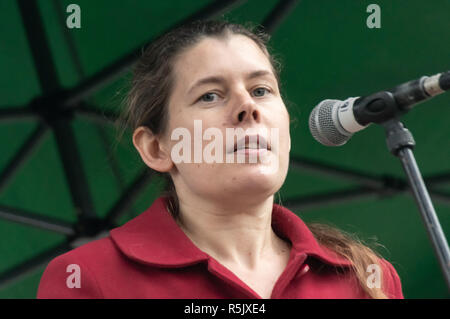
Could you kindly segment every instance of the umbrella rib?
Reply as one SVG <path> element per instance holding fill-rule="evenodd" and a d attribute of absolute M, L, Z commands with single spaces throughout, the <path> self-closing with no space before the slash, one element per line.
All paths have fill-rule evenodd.
<path fill-rule="evenodd" d="M 445 173 L 440 173 L 426 177 L 424 177 L 424 181 L 426 181 L 426 184 L 433 185 L 431 186 L 436 186 L 442 184 L 449 183 L 450 181 L 450 172 L 443 172 Z"/>
<path fill-rule="evenodd" d="M 101 141 L 104 151 L 108 156 L 108 161 L 118 184 L 120 191 L 123 191 L 124 187 L 124 180 L 118 165 L 117 160 L 114 155 L 109 148 L 108 138 L 103 126 L 108 123 L 109 124 L 114 124 L 115 119 L 115 115 L 111 112 L 100 111 L 94 108 L 90 109 L 85 107 L 86 106 L 81 106 L 77 111 L 77 115 L 86 117 L 87 119 L 91 120 L 96 123 L 97 133 Z"/>
<path fill-rule="evenodd" d="M 103 145 L 103 150 L 107 155 L 107 159 L 113 174 L 115 177 L 117 184 L 118 187 L 120 191 L 123 191 L 125 187 L 125 182 L 116 158 L 114 152 L 111 152 L 109 145 L 110 144 L 108 138 L 107 134 L 103 127 L 101 126 L 96 125 L 95 127 L 97 128 L 97 133 L 101 141 L 102 147 Z"/>
<path fill-rule="evenodd" d="M 450 194 L 433 189 L 431 189 L 430 188 L 429 193 L 432 198 L 437 200 L 445 204 L 450 205 Z"/>
<path fill-rule="evenodd" d="M 296 6 L 300 0 L 280 0 L 277 4 L 275 8 L 268 14 L 261 24 L 265 31 L 270 34 L 273 34 L 278 27 Z"/>
<path fill-rule="evenodd" d="M 296 156 L 292 156 L 291 159 L 290 166 L 300 170 L 303 169 L 329 177 L 335 177 L 356 183 L 362 187 L 370 188 L 381 194 L 393 194 L 405 191 L 409 189 L 408 183 L 403 179 L 388 175 L 386 175 L 379 177 L 364 173 L 314 161 Z M 450 195 L 433 189 L 428 189 L 430 195 L 444 204 L 450 204 Z M 435 184 L 444 182 L 448 176 L 447 173 L 426 178 L 423 179 L 427 185 L 434 186 Z"/>
<path fill-rule="evenodd" d="M 316 208 L 333 204 L 338 204 L 352 200 L 371 197 L 374 195 L 383 195 L 375 189 L 368 187 L 360 187 L 358 188 L 351 188 L 338 191 L 299 197 L 289 199 L 282 204 L 294 210 L 299 209 L 305 210 L 307 209 Z M 445 204 L 450 205 L 450 194 L 433 190 L 429 190 L 430 195 L 435 199 Z M 403 192 L 399 190 L 398 192 Z"/>
<path fill-rule="evenodd" d="M 36 0 L 19 0 L 18 3 L 24 25 L 32 56 L 41 88 L 41 89 L 44 94 L 50 94 L 60 89 L 58 77 L 56 69 L 51 57 L 51 53 L 46 36 L 45 30 L 42 21 L 38 5 Z"/>
<path fill-rule="evenodd" d="M 90 218 L 95 218 L 96 215 L 93 206 L 86 177 L 84 171 L 82 162 L 72 127 L 69 119 L 61 118 L 52 123 L 52 124 L 58 150 L 60 155 L 74 205 L 79 219 Z"/>
<path fill-rule="evenodd" d="M 373 197 L 377 195 L 377 191 L 372 188 L 366 187 L 358 187 L 356 188 L 351 188 L 337 191 L 311 195 L 298 197 L 289 199 L 283 201 L 283 205 L 294 211 L 299 209 L 304 210 L 310 209 L 333 204 L 338 204 L 353 200 L 366 198 Z"/>
<path fill-rule="evenodd" d="M 16 153 L 14 157 L 10 160 L 0 175 L 0 194 L 17 172 L 23 165 L 28 158 L 32 155 L 32 153 L 38 146 L 43 139 L 48 128 L 45 124 L 41 122 L 29 136 Z"/>
<path fill-rule="evenodd" d="M 59 244 L 20 264 L 10 268 L 9 270 L 5 271 L 0 274 L 0 290 L 11 284 L 22 279 L 38 270 L 46 265 L 50 261 L 54 258 L 66 252 L 71 249 L 70 243 L 66 241 L 61 244 Z"/>
<path fill-rule="evenodd" d="M 113 112 L 105 110 L 99 110 L 93 107 L 80 106 L 77 110 L 76 114 L 79 115 L 83 116 L 92 120 L 96 122 L 101 125 L 104 124 L 108 123 L 110 124 L 114 124 L 118 117 L 118 115 Z"/>
<path fill-rule="evenodd" d="M 290 165 L 295 168 L 300 170 L 303 169 L 329 177 L 331 176 L 357 183 L 371 188 L 380 189 L 385 187 L 385 182 L 381 178 L 368 174 L 347 169 L 340 167 L 334 166 L 305 158 L 297 156 L 291 156 L 291 160 Z"/>
<path fill-rule="evenodd" d="M 0 205 L 0 218 L 6 220 L 39 228 L 63 234 L 68 235 L 74 235 L 75 231 L 72 225 L 64 222 L 43 216 L 39 216 L 39 215 L 14 208 Z"/>
<path fill-rule="evenodd" d="M 63 33 L 65 42 L 69 52 L 76 71 L 81 82 L 85 77 L 81 61 L 77 53 L 76 47 L 70 32 L 68 28 L 63 28 Z M 117 162 L 112 154 L 108 157 L 111 168 L 114 176 L 115 176 L 121 190 L 123 189 L 123 179 L 120 173 Z M 98 135 L 99 135 L 102 146 L 106 154 L 110 153 L 109 152 L 108 147 L 108 142 L 105 131 L 103 125 L 95 125 L 96 130 Z M 61 25 L 65 25 L 65 18 L 63 14 L 63 8 L 59 0 L 52 0 L 53 6 Z M 82 106 L 84 111 L 87 109 L 83 105 L 78 108 L 79 111 Z M 104 119 L 102 124 L 106 124 Z M 81 111 L 76 114 L 82 113 Z"/>
<path fill-rule="evenodd" d="M 131 184 L 124 192 L 120 198 L 113 207 L 107 214 L 106 219 L 106 224 L 113 227 L 115 222 L 132 204 L 135 199 L 150 181 L 154 171 L 149 169 L 148 167 L 145 167 L 143 171 L 139 174 Z"/>
<path fill-rule="evenodd" d="M 36 113 L 28 107 L 13 107 L 7 106 L 9 107 L 0 107 L 0 122 L 14 121 L 21 120 L 35 120 L 38 118 Z"/>
<path fill-rule="evenodd" d="M 58 112 L 60 107 L 59 100 L 45 99 L 59 92 L 60 87 L 56 69 L 51 57 L 51 54 L 42 20 L 36 0 L 19 0 L 19 6 L 33 58 L 36 70 L 39 78 L 42 91 L 45 98 L 37 99 L 34 107 L 38 110 L 42 111 L 46 120 L 51 126 L 55 135 L 59 152 L 62 160 L 66 178 L 68 182 L 75 207 L 80 218 L 96 218 L 88 189 L 88 184 L 82 166 L 75 139 L 70 124 L 70 118 Z"/>
<path fill-rule="evenodd" d="M 74 65 L 75 70 L 80 78 L 83 79 L 85 76 L 82 65 L 81 61 L 77 53 L 76 47 L 74 42 L 69 28 L 65 27 L 66 23 L 65 17 L 63 13 L 65 10 L 62 5 L 60 0 L 52 0 L 53 7 L 60 25 L 63 26 L 62 31 L 64 40 L 65 40 L 70 56 Z"/>

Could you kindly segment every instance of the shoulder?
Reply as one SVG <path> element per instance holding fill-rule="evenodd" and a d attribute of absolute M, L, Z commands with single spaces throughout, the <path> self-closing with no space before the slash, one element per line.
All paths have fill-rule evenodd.
<path fill-rule="evenodd" d="M 67 252 L 53 259 L 47 266 L 41 278 L 38 289 L 37 298 L 41 299 L 92 298 L 103 298 L 103 294 L 97 280 L 97 274 L 101 269 L 118 263 L 115 261 L 120 258 L 119 254 L 109 236 L 88 243 Z"/>
<path fill-rule="evenodd" d="M 404 299 L 401 282 L 400 278 L 395 268 L 390 262 L 385 259 L 381 258 L 380 262 L 383 273 L 383 277 L 384 289 L 383 289 L 385 293 L 389 299 Z"/>

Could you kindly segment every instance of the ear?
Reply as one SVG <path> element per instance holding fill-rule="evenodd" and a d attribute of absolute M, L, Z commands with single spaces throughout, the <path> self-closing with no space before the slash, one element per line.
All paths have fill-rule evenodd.
<path fill-rule="evenodd" d="M 170 152 L 167 152 L 156 135 L 154 135 L 148 127 L 140 126 L 134 131 L 132 139 L 135 147 L 139 153 L 142 159 L 147 166 L 157 171 L 162 172 L 166 172 L 170 171 L 174 164 L 173 163 L 170 156 Z"/>

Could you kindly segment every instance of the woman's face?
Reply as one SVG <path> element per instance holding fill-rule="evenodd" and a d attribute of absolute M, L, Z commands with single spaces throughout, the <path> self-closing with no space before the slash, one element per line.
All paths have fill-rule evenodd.
<path fill-rule="evenodd" d="M 234 35 L 226 39 L 205 38 L 193 47 L 187 50 L 175 60 L 173 72 L 175 81 L 169 103 L 168 131 L 162 142 L 170 151 L 176 144 L 180 145 L 181 137 L 174 140 L 170 138 L 177 128 L 185 128 L 190 133 L 191 159 L 190 163 L 179 162 L 173 158 L 174 166 L 170 172 L 177 189 L 178 196 L 182 199 L 185 191 L 193 192 L 197 196 L 216 200 L 251 201 L 258 202 L 277 192 L 284 182 L 288 170 L 290 145 L 289 124 L 289 116 L 280 94 L 269 60 L 253 40 L 241 35 Z M 264 160 L 252 161 L 244 155 L 245 163 L 238 163 L 237 154 L 227 148 L 227 144 L 234 146 L 237 139 L 227 143 L 227 129 L 252 129 L 251 133 L 262 134 L 266 139 L 272 150 L 260 153 Z M 223 137 L 221 149 L 224 159 L 219 163 L 210 163 L 205 160 L 205 148 L 220 145 L 212 143 L 219 134 L 207 141 L 203 135 L 208 128 L 215 128 Z M 201 161 L 194 162 L 195 143 L 201 144 Z M 198 120 L 197 125 L 201 122 L 201 135 L 194 135 L 194 120 Z M 208 77 L 215 77 L 215 81 L 206 81 L 201 85 L 198 81 Z M 231 163 L 225 157 L 229 150 L 234 159 Z M 266 71 L 253 77 L 247 76 L 256 71 Z M 217 154 L 213 151 L 207 154 Z"/>

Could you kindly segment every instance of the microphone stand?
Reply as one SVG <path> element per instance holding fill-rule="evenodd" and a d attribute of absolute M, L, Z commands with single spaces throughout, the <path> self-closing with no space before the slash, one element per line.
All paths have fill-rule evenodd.
<path fill-rule="evenodd" d="M 400 159 L 407 176 L 416 202 L 419 207 L 420 213 L 435 252 L 438 258 L 440 266 L 444 276 L 448 290 L 450 291 L 450 254 L 449 247 L 429 195 L 426 187 L 418 167 L 412 150 L 415 146 L 415 142 L 412 135 L 408 129 L 402 124 L 396 116 L 380 124 L 385 128 L 387 147 L 392 154 Z"/>

